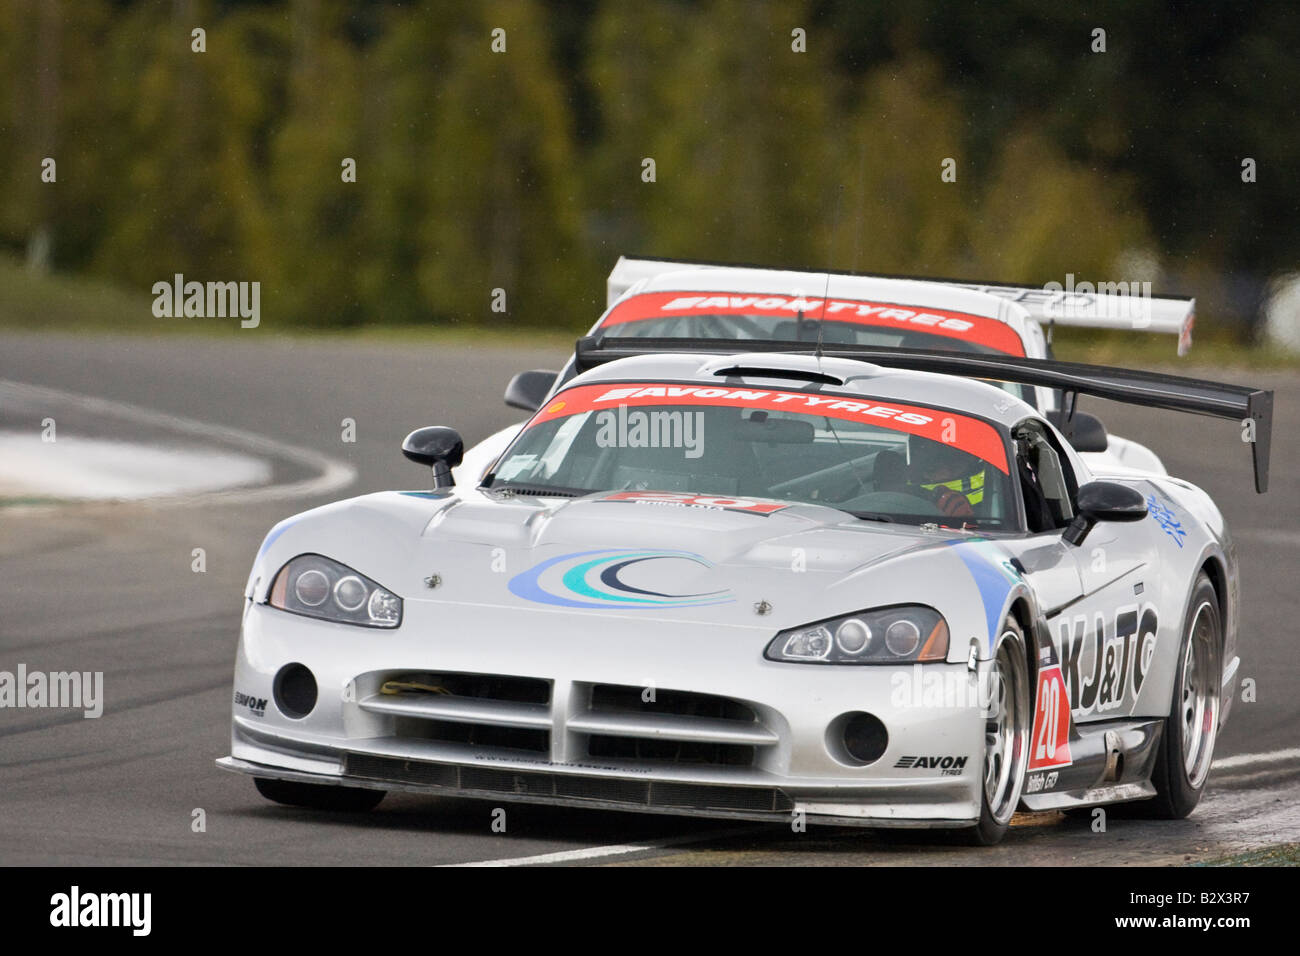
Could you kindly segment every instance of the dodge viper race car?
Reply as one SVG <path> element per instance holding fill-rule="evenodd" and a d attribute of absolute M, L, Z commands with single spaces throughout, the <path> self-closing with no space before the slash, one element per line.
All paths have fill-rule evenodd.
<path fill-rule="evenodd" d="M 407 458 L 432 467 L 433 490 L 374 493 L 309 511 L 277 524 L 262 544 L 249 577 L 235 672 L 231 751 L 219 766 L 253 776 L 262 795 L 289 805 L 369 809 L 391 790 L 718 817 L 940 828 L 978 844 L 997 842 L 1018 806 L 1041 811 L 1139 800 L 1169 819 L 1191 813 L 1207 780 L 1217 732 L 1229 714 L 1238 666 L 1238 568 L 1222 514 L 1204 492 L 1180 478 L 1141 475 L 1098 480 L 1059 430 L 1032 405 L 982 378 L 1079 393 L 1249 422 L 1257 490 L 1266 489 L 1272 393 L 1169 376 L 992 355 L 755 340 L 747 354 L 728 354 L 713 340 L 593 338 L 579 341 L 574 375 L 534 414 L 481 480 L 453 482 L 463 443 L 450 427 L 417 428 L 402 445 Z"/>
<path fill-rule="evenodd" d="M 589 332 L 623 337 L 700 338 L 730 341 L 741 351 L 747 340 L 764 339 L 934 349 L 1049 359 L 1051 327 L 1057 324 L 1176 334 L 1180 356 L 1190 350 L 1195 302 L 1189 298 L 1138 295 L 1134 284 L 1123 283 L 1120 292 L 1081 285 L 1063 290 L 846 273 L 806 272 L 669 260 L 622 257 L 607 278 L 607 309 Z M 1108 433 L 1098 419 L 1082 413 L 1073 416 L 1070 440 L 1096 473 L 1166 473 L 1159 459 L 1148 447 Z M 507 403 L 531 412 L 574 373 L 572 361 L 559 373 L 538 370 L 517 376 L 507 391 Z M 502 430 L 468 451 L 462 471 L 478 475 L 495 460 L 519 428 L 517 424 Z M 1003 387 L 1033 404 L 1055 422 L 1063 413 L 1057 390 L 1003 382 Z"/>

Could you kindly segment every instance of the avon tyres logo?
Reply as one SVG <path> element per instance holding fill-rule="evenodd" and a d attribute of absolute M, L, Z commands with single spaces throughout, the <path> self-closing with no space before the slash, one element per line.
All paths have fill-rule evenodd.
<path fill-rule="evenodd" d="M 897 769 L 940 769 L 942 776 L 957 776 L 963 774 L 968 758 L 964 756 L 914 756 L 909 755 L 900 757 L 893 767 Z"/>
<path fill-rule="evenodd" d="M 951 338 L 967 340 L 988 346 L 998 352 L 1019 356 L 1026 354 L 1018 332 L 1001 320 L 957 311 L 898 303 L 832 298 L 828 299 L 779 294 L 740 294 L 717 292 L 683 295 L 679 292 L 641 293 L 623 300 L 612 309 L 601 324 L 602 328 L 669 318 L 692 316 L 791 319 L 801 316 L 863 326 L 914 329 Z"/>
<path fill-rule="evenodd" d="M 264 716 L 267 700 L 266 698 L 260 698 L 237 691 L 234 694 L 234 702 L 237 707 L 247 707 L 251 714 L 258 717 Z"/>
<path fill-rule="evenodd" d="M 707 587 L 713 565 L 699 555 L 687 552 L 615 549 L 604 549 L 566 554 L 545 561 L 511 579 L 508 585 L 511 594 L 532 602 L 575 608 L 630 610 L 699 607 L 731 603 L 736 600 L 730 590 Z"/>
<path fill-rule="evenodd" d="M 986 461 L 1005 474 L 1010 472 L 1005 447 L 1000 432 L 987 422 L 948 411 L 896 402 L 845 396 L 703 385 L 646 382 L 632 385 L 591 384 L 569 387 L 535 415 L 526 427 L 531 429 L 554 419 L 607 409 L 643 406 L 659 411 L 667 407 L 680 411 L 701 407 L 728 408 L 811 416 L 815 419 L 833 418 L 871 424 L 894 431 L 908 433 L 939 442 L 943 442 Z"/>

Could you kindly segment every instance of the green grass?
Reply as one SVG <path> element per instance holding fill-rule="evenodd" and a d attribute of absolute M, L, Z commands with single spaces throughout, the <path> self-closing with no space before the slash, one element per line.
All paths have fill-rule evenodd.
<path fill-rule="evenodd" d="M 451 326 L 430 321 L 428 325 L 372 325 L 350 328 L 315 328 L 300 326 L 278 326 L 266 316 L 265 301 L 260 325 L 255 329 L 242 329 L 238 318 L 158 318 L 152 314 L 153 295 L 127 290 L 99 278 L 35 273 L 10 258 L 0 257 L 0 330 L 60 334 L 108 333 L 149 336 L 186 335 L 220 337 L 259 334 L 315 339 L 486 345 L 572 348 L 578 332 L 560 332 L 519 327 Z"/>
<path fill-rule="evenodd" d="M 11 258 L 0 257 L 0 329 L 38 333 L 230 336 L 255 332 L 241 328 L 238 319 L 158 318 L 152 314 L 152 295 L 125 289 L 99 278 L 34 273 Z M 1117 366 L 1185 368 L 1300 369 L 1300 355 L 1243 344 L 1223 334 L 1198 336 L 1189 357 L 1177 357 L 1175 336 L 1058 329 L 1054 333 L 1055 354 L 1062 360 Z M 515 326 L 452 326 L 431 321 L 425 326 L 377 324 L 345 329 L 278 326 L 264 316 L 256 333 L 320 340 L 433 343 L 460 345 L 572 348 L 578 330 L 555 331 Z"/>
<path fill-rule="evenodd" d="M 1198 862 L 1194 866 L 1300 866 L 1300 844 L 1288 843 L 1253 851 L 1235 854 Z"/>
<path fill-rule="evenodd" d="M 1102 365 L 1142 368 L 1162 367 L 1176 374 L 1183 368 L 1284 369 L 1300 369 L 1300 355 L 1258 345 L 1244 344 L 1223 333 L 1195 335 L 1190 353 L 1182 357 L 1177 356 L 1177 341 L 1174 335 L 1130 333 L 1121 331 L 1092 331 L 1056 329 L 1053 336 L 1053 350 L 1055 357 L 1062 360 Z"/>

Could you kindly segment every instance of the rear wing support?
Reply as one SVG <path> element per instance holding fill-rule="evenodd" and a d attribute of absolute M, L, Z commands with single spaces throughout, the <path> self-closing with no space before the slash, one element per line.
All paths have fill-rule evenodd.
<path fill-rule="evenodd" d="M 611 337 L 602 333 L 577 340 L 574 368 L 580 372 L 617 359 L 648 354 L 701 354 L 778 353 L 821 356 L 877 364 L 885 367 L 997 380 L 1060 389 L 1067 397 L 1066 407 L 1072 411 L 1080 394 L 1136 405 L 1210 416 L 1241 422 L 1243 442 L 1251 446 L 1256 492 L 1267 492 L 1273 411 L 1273 391 L 1158 373 L 1093 365 L 1004 356 L 838 344 L 824 349 L 813 343 L 766 340 L 721 341 L 700 339 Z"/>

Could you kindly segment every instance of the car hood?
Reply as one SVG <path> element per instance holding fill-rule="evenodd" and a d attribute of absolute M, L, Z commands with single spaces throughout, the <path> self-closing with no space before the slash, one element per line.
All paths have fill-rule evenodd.
<path fill-rule="evenodd" d="M 830 507 L 770 501 L 770 513 L 711 506 L 644 503 L 601 496 L 567 499 L 509 496 L 459 489 L 449 493 L 389 492 L 341 502 L 290 519 L 271 531 L 253 573 L 264 595 L 276 570 L 295 553 L 320 552 L 343 562 L 411 601 L 430 601 L 490 615 L 492 607 L 556 612 L 591 617 L 658 619 L 732 626 L 789 627 L 861 609 L 907 603 L 928 603 L 948 615 L 962 608 L 978 609 L 989 596 L 988 581 L 1003 578 L 993 603 L 1001 603 L 1015 581 L 1009 555 L 995 540 L 981 539 L 956 531 L 862 520 Z M 250 596 L 259 588 L 250 578 Z"/>

